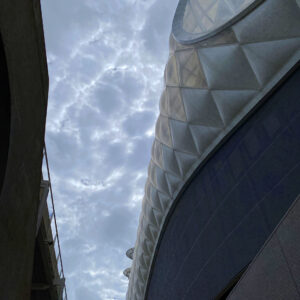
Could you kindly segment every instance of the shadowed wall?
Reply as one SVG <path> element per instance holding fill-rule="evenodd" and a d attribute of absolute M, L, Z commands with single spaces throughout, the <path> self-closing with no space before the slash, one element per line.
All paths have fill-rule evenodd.
<path fill-rule="evenodd" d="M 18 1 L 14 0 L 2 0 L 0 4 L 0 28 L 3 44 L 1 56 L 1 136 L 0 185 L 3 180 L 0 198 L 0 299 L 11 300 L 25 300 L 30 298 L 37 213 L 41 176 L 42 153 L 44 141 L 48 86 L 48 76 L 41 15 L 39 1 L 35 0 Z M 3 51 L 5 55 L 8 74 L 5 74 L 5 61 Z M 10 95 L 10 105 L 8 100 Z"/>
<path fill-rule="evenodd" d="M 253 114 L 222 146 L 196 174 L 182 195 L 165 228 L 153 266 L 151 278 L 149 282 L 147 300 L 155 300 L 214 299 L 240 271 L 248 265 L 257 253 L 300 191 L 299 179 L 300 175 L 300 110 L 299 93 L 300 71 L 298 70 Z"/>
<path fill-rule="evenodd" d="M 9 145 L 10 125 L 10 107 L 11 105 L 10 100 L 10 96 L 8 74 L 6 60 L 3 44 L 1 36 L 0 37 L 0 100 L 1 98 L 0 105 L 0 134 L 1 138 L 0 147 L 0 193 L 1 195 L 2 186 L 5 175 L 6 168 L 7 162 L 7 158 Z"/>

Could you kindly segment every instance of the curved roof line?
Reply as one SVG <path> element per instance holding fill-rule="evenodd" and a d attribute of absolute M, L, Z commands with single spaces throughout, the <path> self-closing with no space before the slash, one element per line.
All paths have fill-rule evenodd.
<path fill-rule="evenodd" d="M 175 14 L 172 25 L 172 33 L 176 41 L 182 44 L 192 44 L 209 38 L 215 35 L 234 24 L 248 14 L 260 4 L 266 0 L 245 0 L 243 4 L 246 2 L 246 7 L 242 6 L 238 7 L 239 6 L 234 7 L 234 11 L 231 11 L 231 14 L 226 17 L 225 19 L 217 18 L 214 20 L 209 17 L 209 15 L 204 15 L 208 12 L 203 8 L 201 6 L 201 0 L 180 0 L 176 9 Z M 192 8 L 191 12 L 194 16 L 198 24 L 197 25 L 201 28 L 202 32 L 193 33 L 188 31 L 184 29 L 184 23 L 187 18 L 185 15 L 187 11 L 189 6 L 194 6 L 196 2 L 199 9 L 201 16 Z M 227 2 L 216 1 L 211 0 L 214 8 L 218 2 L 223 4 Z M 210 21 L 210 25 L 202 24 L 201 20 L 205 19 Z"/>

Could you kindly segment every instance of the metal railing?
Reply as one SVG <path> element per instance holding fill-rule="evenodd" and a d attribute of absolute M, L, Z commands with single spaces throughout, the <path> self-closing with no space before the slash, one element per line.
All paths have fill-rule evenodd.
<path fill-rule="evenodd" d="M 62 260 L 60 243 L 59 238 L 57 225 L 56 216 L 55 210 L 53 193 L 51 181 L 49 165 L 46 147 L 46 145 L 44 146 L 43 157 L 44 158 L 46 165 L 46 174 L 47 178 L 43 177 L 49 182 L 50 198 L 51 198 L 52 212 L 50 216 L 49 215 L 50 221 L 50 228 L 53 220 L 54 220 L 54 222 L 55 232 L 53 241 L 54 251 L 55 249 L 56 242 L 57 244 L 58 252 L 56 256 L 58 268 L 60 265 L 59 278 L 65 281 L 65 279 Z M 62 299 L 64 300 L 68 300 L 66 287 L 65 282 L 64 283 L 64 285 L 62 295 Z"/>

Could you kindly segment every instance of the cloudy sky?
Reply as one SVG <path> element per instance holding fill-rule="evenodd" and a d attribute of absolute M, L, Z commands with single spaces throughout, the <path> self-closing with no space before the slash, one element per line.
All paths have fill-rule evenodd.
<path fill-rule="evenodd" d="M 132 263 L 125 257 L 125 251 L 134 245 L 144 187 L 158 109 L 158 104 L 163 82 L 163 72 L 168 53 L 168 41 L 173 16 L 178 0 L 42 0 L 42 5 L 50 81 L 46 141 L 50 165 L 68 294 L 69 300 L 125 300 L 128 281 L 121 272 Z"/>

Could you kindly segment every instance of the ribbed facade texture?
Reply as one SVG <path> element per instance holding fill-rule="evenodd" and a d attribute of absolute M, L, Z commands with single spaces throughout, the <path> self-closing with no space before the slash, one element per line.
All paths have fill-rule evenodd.
<path fill-rule="evenodd" d="M 248 243 L 255 246 L 246 256 L 243 262 L 237 262 L 233 273 L 223 274 L 216 267 L 210 277 L 219 283 L 213 296 L 214 285 L 201 280 L 201 268 L 208 274 L 211 270 L 205 269 L 208 263 L 230 259 L 230 254 L 223 256 L 224 252 L 210 258 L 204 253 L 208 248 L 212 254 L 220 248 L 224 240 L 220 239 L 210 247 L 208 240 L 203 239 L 202 244 L 206 241 L 208 247 L 193 253 L 197 234 L 209 228 L 209 220 L 217 214 L 223 198 L 219 201 L 217 196 L 203 191 L 208 187 L 207 174 L 192 187 L 194 178 L 209 164 L 213 164 L 219 156 L 220 165 L 230 159 L 228 155 L 236 149 L 234 143 L 242 143 L 243 133 L 248 136 L 248 152 L 255 151 L 255 144 L 267 150 L 277 137 L 260 143 L 260 122 L 254 120 L 251 126 L 247 124 L 251 116 L 260 113 L 259 107 L 269 99 L 271 95 L 294 69 L 300 58 L 300 10 L 296 0 L 242 1 L 227 1 L 181 0 L 178 5 L 173 24 L 173 31 L 170 38 L 170 53 L 165 72 L 165 86 L 160 101 L 160 114 L 156 124 L 156 131 L 149 168 L 130 276 L 127 300 L 154 299 L 210 299 L 217 296 L 224 286 L 251 261 L 295 198 L 294 193 L 300 193 L 296 190 L 289 196 L 283 193 L 288 199 L 280 209 L 274 210 L 278 212 L 277 221 L 264 230 L 260 221 L 242 235 L 247 239 L 258 237 L 260 242 Z M 253 206 L 243 207 L 243 197 L 250 202 L 242 193 L 236 197 L 232 194 L 228 197 L 237 201 L 228 212 L 229 218 L 223 225 L 224 229 L 231 218 L 243 221 L 244 213 L 241 209 L 251 209 L 265 196 L 254 194 Z M 276 118 L 272 121 L 273 116 L 281 112 L 284 102 L 274 99 L 274 110 L 262 112 L 262 118 L 275 123 L 266 130 L 276 130 Z M 232 165 L 218 173 L 215 166 L 210 172 L 219 176 L 217 180 L 227 182 L 227 188 L 233 188 L 239 177 L 232 177 L 232 182 L 225 181 L 232 176 Z M 162 272 L 155 271 L 159 264 L 180 278 L 177 285 L 171 283 L 177 279 L 166 275 L 168 282 L 162 282 L 163 278 L 156 278 Z M 290 145 L 295 152 L 291 164 L 298 164 L 299 151 L 298 132 L 294 132 Z M 277 98 L 284 99 L 287 105 L 295 105 L 296 101 L 292 96 L 279 91 Z M 241 147 L 239 156 L 233 157 L 233 163 L 242 165 L 245 171 L 249 166 L 243 165 L 245 151 Z M 283 180 L 284 172 L 270 169 L 261 180 L 276 174 Z M 209 229 L 221 236 L 226 236 L 221 224 L 217 224 Z M 177 245 L 182 230 L 175 225 L 181 223 L 186 227 L 185 238 Z M 178 270 L 171 270 L 172 259 L 167 263 L 167 257 L 176 256 Z M 197 213 L 195 220 L 185 225 L 194 209 Z M 213 182 L 210 187 L 221 195 L 221 187 Z M 202 266 L 194 264 L 198 269 L 193 271 L 193 262 L 207 259 Z M 185 243 L 190 246 L 184 251 L 173 251 Z M 266 223 L 268 218 L 264 215 L 256 219 Z M 251 164 L 256 165 L 259 159 L 253 155 Z M 159 295 L 159 282 L 164 288 L 164 293 Z M 286 160 L 289 151 L 287 147 L 285 155 L 279 159 Z M 242 243 L 242 239 L 231 243 L 235 246 Z M 194 203 L 191 210 L 187 209 L 189 201 Z M 244 188 L 244 192 L 249 194 L 252 188 Z M 206 290 L 200 291 L 199 286 L 207 286 Z M 173 295 L 172 292 L 179 285 L 180 289 Z M 189 242 L 189 231 L 194 240 Z M 292 111 L 296 114 L 299 108 L 295 107 Z M 214 14 L 209 23 L 205 20 Z M 177 212 L 176 207 L 182 205 L 181 210 Z M 228 147 L 221 155 L 222 147 Z M 237 221 L 229 231 L 240 223 Z M 264 156 L 263 161 L 268 161 L 268 156 Z M 179 213 L 186 209 L 186 215 Z M 290 119 L 285 115 L 285 123 Z M 243 124 L 249 129 L 241 129 Z M 282 143 L 287 135 L 282 135 Z M 188 278 L 186 274 L 195 274 Z"/>

